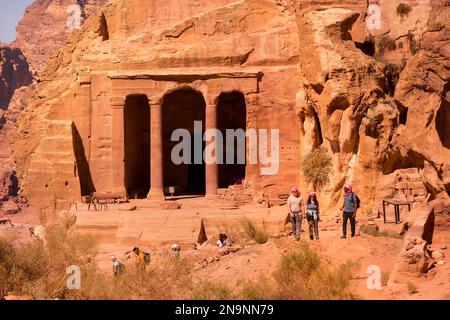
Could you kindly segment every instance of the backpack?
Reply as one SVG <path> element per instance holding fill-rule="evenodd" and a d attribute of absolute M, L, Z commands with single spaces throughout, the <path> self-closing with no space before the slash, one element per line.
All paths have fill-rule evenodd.
<path fill-rule="evenodd" d="M 354 193 L 353 192 L 353 196 L 354 198 L 352 199 L 356 200 L 356 206 L 357 209 L 361 207 L 360 206 L 361 202 L 359 197 Z M 355 198 L 356 196 L 356 199 Z"/>
<path fill-rule="evenodd" d="M 144 262 L 145 264 L 149 264 L 151 260 L 151 255 L 149 253 L 145 252 L 144 253 Z"/>

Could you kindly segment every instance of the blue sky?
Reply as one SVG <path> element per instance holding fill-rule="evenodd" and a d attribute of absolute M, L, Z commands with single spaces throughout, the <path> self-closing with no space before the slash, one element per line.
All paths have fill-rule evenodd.
<path fill-rule="evenodd" d="M 15 39 L 15 29 L 18 23 L 21 19 L 27 6 L 31 4 L 34 0 L 0 0 L 0 42 L 5 43 L 9 43 Z"/>

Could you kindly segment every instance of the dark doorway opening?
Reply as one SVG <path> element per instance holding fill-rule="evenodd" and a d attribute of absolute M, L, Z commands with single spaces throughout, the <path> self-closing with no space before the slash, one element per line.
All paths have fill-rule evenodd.
<path fill-rule="evenodd" d="M 226 130 L 228 129 L 235 131 L 240 129 L 245 133 L 247 126 L 247 114 L 245 98 L 243 94 L 239 92 L 232 92 L 228 93 L 223 93 L 219 96 L 217 108 L 218 129 L 222 132 L 224 139 L 224 150 L 223 154 L 224 158 L 224 163 L 219 165 L 219 188 L 228 188 L 230 185 L 239 184 L 245 179 L 246 171 L 246 138 L 244 141 L 240 141 L 236 136 L 227 138 Z M 231 157 L 234 159 L 233 164 L 229 164 L 227 158 Z M 230 138 L 234 140 L 233 144 L 229 140 Z M 226 146 L 234 146 L 235 147 L 230 148 Z M 244 159 L 239 161 L 239 159 Z"/>
<path fill-rule="evenodd" d="M 436 128 L 438 134 L 443 147 L 450 149 L 450 92 L 449 94 L 450 89 L 450 85 L 448 83 L 444 88 L 444 92 L 447 93 L 443 100 L 441 105 L 436 114 L 435 122 Z"/>
<path fill-rule="evenodd" d="M 205 110 L 206 104 L 202 94 L 190 88 L 183 88 L 167 94 L 164 98 L 162 110 L 163 110 L 163 151 L 164 183 L 166 194 L 169 187 L 174 187 L 176 195 L 205 195 L 205 164 L 202 156 L 197 164 L 194 160 L 195 150 L 195 140 L 201 142 L 199 150 L 203 153 L 204 148 L 203 135 L 205 131 Z M 181 142 L 177 141 L 171 141 L 172 133 L 178 129 L 184 129 L 189 132 L 191 141 L 190 156 L 191 160 L 189 163 L 175 164 L 172 160 L 171 156 L 173 148 Z M 201 122 L 201 129 L 195 136 L 194 125 L 196 121 Z"/>
<path fill-rule="evenodd" d="M 125 169 L 125 187 L 130 198 L 136 198 L 143 199 L 147 197 L 150 189 L 150 109 L 148 99 L 146 95 L 131 95 L 127 97 L 124 112 Z"/>

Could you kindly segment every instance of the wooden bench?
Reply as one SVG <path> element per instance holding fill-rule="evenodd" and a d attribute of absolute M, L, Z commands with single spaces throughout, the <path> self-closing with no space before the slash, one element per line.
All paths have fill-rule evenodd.
<path fill-rule="evenodd" d="M 121 200 L 126 200 L 126 197 L 119 193 L 98 192 L 94 192 L 91 196 L 86 198 L 86 202 L 88 203 L 88 208 L 89 212 L 92 205 L 96 211 L 100 210 L 101 211 L 106 210 L 104 211 L 109 211 L 108 204 L 115 204 L 115 203 L 119 204 Z"/>

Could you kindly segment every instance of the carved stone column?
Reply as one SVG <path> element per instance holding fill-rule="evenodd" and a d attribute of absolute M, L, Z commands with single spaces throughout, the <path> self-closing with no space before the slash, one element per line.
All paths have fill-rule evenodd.
<path fill-rule="evenodd" d="M 124 132 L 124 110 L 126 101 L 126 97 L 119 96 L 121 97 L 112 97 L 110 101 L 112 112 L 112 162 L 113 180 L 112 178 L 113 186 L 113 192 L 117 192 L 125 194 L 125 159 Z"/>
<path fill-rule="evenodd" d="M 150 111 L 151 117 L 150 121 L 151 125 L 150 144 L 151 164 L 150 191 L 148 195 L 148 200 L 163 201 L 165 200 L 163 186 L 164 188 L 163 171 L 163 136 L 162 129 L 163 131 L 162 118 L 162 106 L 161 101 L 152 101 L 150 103 L 151 113 Z"/>
<path fill-rule="evenodd" d="M 206 163 L 206 198 L 214 198 L 217 196 L 219 181 L 218 173 L 217 154 L 217 148 L 216 150 L 214 163 Z M 208 103 L 206 107 L 206 111 L 205 128 L 206 131 L 212 129 L 217 129 L 217 109 L 216 105 L 212 103 Z M 213 141 L 206 142 L 206 147 L 211 144 L 218 142 L 214 139 Z"/>

